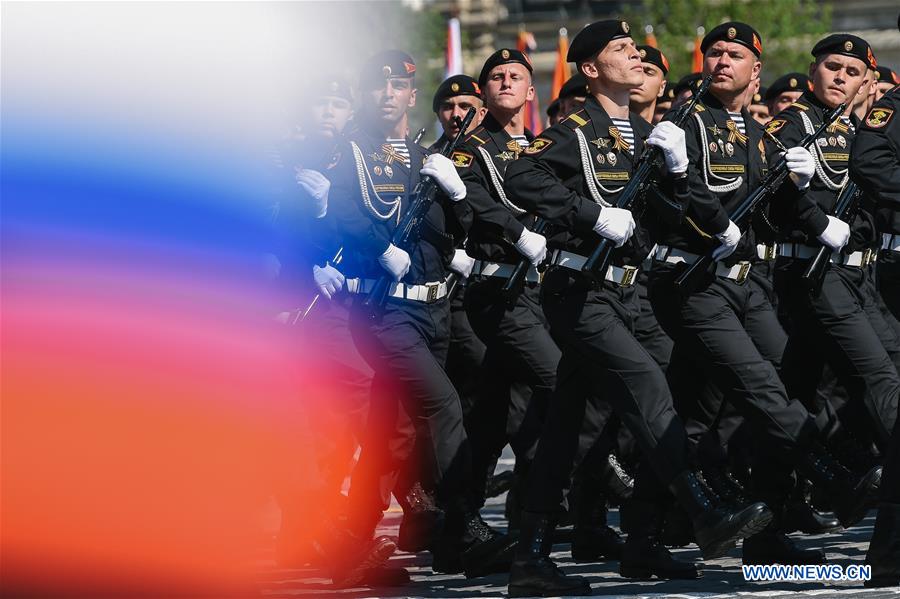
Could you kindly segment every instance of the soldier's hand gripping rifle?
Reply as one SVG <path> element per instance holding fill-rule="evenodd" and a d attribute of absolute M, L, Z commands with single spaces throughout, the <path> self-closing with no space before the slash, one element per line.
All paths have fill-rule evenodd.
<path fill-rule="evenodd" d="M 501 293 L 509 305 L 513 305 L 516 301 L 522 289 L 528 271 L 531 266 L 531 261 L 526 257 L 522 257 L 506 281 L 501 289 Z M 545 220 L 537 217 L 530 231 L 540 235 L 545 235 L 549 227 L 549 223 Z"/>
<path fill-rule="evenodd" d="M 657 146 L 647 145 L 638 161 L 633 175 L 619 195 L 615 207 L 630 210 L 634 204 L 646 194 L 653 183 L 653 176 L 662 163 L 663 159 L 663 151 Z M 615 248 L 614 242 L 606 238 L 602 238 L 599 244 L 582 267 L 582 273 L 593 281 L 600 281 L 604 279 L 610 263 L 612 253 Z M 694 111 L 695 106 L 707 91 L 712 81 L 712 75 L 708 75 L 694 92 L 690 100 L 678 108 L 671 120 L 678 128 L 683 128 L 684 124 Z"/>
<path fill-rule="evenodd" d="M 408 252 L 416 246 L 419 240 L 419 227 L 433 202 L 438 189 L 437 182 L 431 177 L 426 175 L 422 177 L 417 185 L 411 193 L 412 201 L 393 233 L 391 239 L 392 244 Z M 387 299 L 393 279 L 386 274 L 378 278 L 373 289 L 363 304 L 366 308 L 371 318 L 376 318 L 382 311 Z M 459 131 L 452 140 L 447 140 L 439 153 L 448 158 L 456 148 L 476 115 L 475 108 L 470 108 L 461 123 Z"/>
<path fill-rule="evenodd" d="M 768 202 L 789 175 L 786 156 L 782 155 L 776 163 L 769 171 L 762 183 L 741 202 L 728 217 L 741 231 L 745 231 L 750 225 L 753 213 L 761 206 Z M 702 256 L 679 275 L 675 280 L 674 285 L 683 298 L 690 294 L 699 284 L 715 263 L 711 252 Z M 825 114 L 823 121 L 815 131 L 806 135 L 796 146 L 807 149 L 844 111 L 847 104 L 842 104 Z"/>
<path fill-rule="evenodd" d="M 810 262 L 803 274 L 802 279 L 810 293 L 815 297 L 820 294 L 826 273 L 830 264 L 830 259 L 832 252 L 831 248 L 823 245 L 815 256 Z M 853 181 L 849 181 L 837 199 L 833 215 L 851 225 L 856 216 L 859 199 L 861 195 L 861 191 Z"/>

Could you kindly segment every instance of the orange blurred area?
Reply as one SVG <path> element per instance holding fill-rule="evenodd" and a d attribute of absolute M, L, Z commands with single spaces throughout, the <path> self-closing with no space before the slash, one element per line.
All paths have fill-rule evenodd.
<path fill-rule="evenodd" d="M 113 302 L 101 293 L 67 289 L 64 302 L 53 292 L 50 273 L 43 278 L 32 273 L 3 299 L 2 402 L 2 589 L 5 596 L 197 595 L 245 596 L 254 594 L 252 563 L 272 540 L 260 528 L 260 512 L 286 473 L 301 478 L 312 467 L 308 431 L 320 403 L 327 403 L 327 385 L 306 384 L 298 393 L 302 355 L 295 330 L 259 321 L 255 315 L 206 308 L 239 290 L 194 287 L 188 299 L 161 302 L 139 284 L 129 291 L 126 277 Z"/>

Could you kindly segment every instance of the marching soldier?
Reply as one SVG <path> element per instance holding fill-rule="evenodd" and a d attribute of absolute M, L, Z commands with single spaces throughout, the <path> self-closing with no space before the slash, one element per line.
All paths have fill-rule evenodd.
<path fill-rule="evenodd" d="M 541 264 L 546 254 L 546 238 L 527 229 L 533 219 L 509 200 L 503 188 L 504 172 L 518 157 L 533 135 L 524 128 L 524 109 L 535 93 L 531 83 L 532 65 L 521 51 L 503 48 L 491 55 L 483 65 L 478 82 L 483 92 L 487 111 L 481 124 L 466 137 L 465 144 L 451 156 L 467 188 L 467 197 L 475 216 L 466 245 L 466 254 L 474 258 L 473 279 L 466 291 L 465 308 L 474 330 L 487 347 L 484 369 L 489 375 L 482 380 L 476 402 L 467 418 L 476 483 L 471 490 L 473 504 L 480 508 L 485 498 L 485 483 L 502 448 L 510 440 L 516 456 L 516 470 L 521 473 L 526 471 L 543 418 L 542 411 L 555 384 L 559 351 L 551 338 L 539 301 L 539 275 L 535 267 Z M 513 299 L 500 291 L 518 263 L 524 257 L 533 264 L 521 290 Z M 510 439 L 507 435 L 507 422 L 512 403 L 519 404 L 512 412 L 526 416 L 517 423 L 530 428 L 530 432 L 516 430 Z M 530 390 L 522 394 L 523 385 Z"/>
<path fill-rule="evenodd" d="M 900 75 L 891 69 L 883 65 L 879 65 L 876 69 L 876 91 L 874 101 L 876 102 L 882 98 L 887 92 L 900 83 Z"/>
<path fill-rule="evenodd" d="M 763 97 L 768 105 L 770 117 L 774 117 L 779 113 L 801 97 L 802 94 L 809 90 L 810 81 L 808 76 L 797 72 L 792 72 L 777 78 L 767 89 Z"/>
<path fill-rule="evenodd" d="M 764 100 L 766 88 L 760 86 L 758 78 L 756 81 L 756 91 L 753 92 L 747 107 L 748 111 L 755 120 L 762 125 L 766 125 L 772 118 L 770 114 L 768 106 Z"/>
<path fill-rule="evenodd" d="M 460 395 L 464 414 L 468 413 L 474 403 L 480 383 L 486 347 L 474 332 L 464 309 L 464 289 L 474 262 L 466 253 L 464 248 L 457 248 L 449 268 L 460 277 L 459 289 L 451 298 L 451 336 L 446 367 L 447 373 Z M 448 139 L 452 139 L 458 134 L 461 121 L 470 108 L 476 108 L 478 113 L 469 130 L 477 128 L 483 116 L 483 100 L 481 88 L 473 78 L 466 75 L 454 75 L 442 82 L 434 96 L 432 107 L 444 131 L 439 139 L 429 147 L 429 151 L 438 151 Z"/>
<path fill-rule="evenodd" d="M 442 126 L 442 135 L 428 149 L 434 152 L 438 151 L 445 142 L 453 138 L 458 134 L 461 121 L 471 107 L 478 111 L 470 126 L 470 131 L 479 125 L 484 113 L 482 92 L 480 86 L 473 78 L 466 75 L 454 75 L 441 82 L 433 97 L 432 108 Z"/>
<path fill-rule="evenodd" d="M 791 324 L 791 335 L 783 360 L 783 377 L 790 396 L 800 399 L 814 416 L 825 410 L 817 391 L 826 361 L 857 407 L 865 407 L 869 414 L 868 428 L 874 428 L 879 445 L 884 449 L 895 419 L 900 388 L 900 379 L 881 337 L 894 334 L 876 309 L 867 309 L 866 285 L 874 231 L 871 215 L 866 210 L 858 209 L 852 227 L 833 214 L 838 195 L 848 183 L 849 149 L 854 136 L 854 123 L 844 114 L 811 147 L 814 166 L 811 178 L 798 175 L 779 190 L 771 204 L 770 212 L 780 232 L 776 287 Z M 818 42 L 811 52 L 815 60 L 811 70 L 812 88 L 770 122 L 766 133 L 775 136 L 782 147 L 790 149 L 821 124 L 825 111 L 856 97 L 874 60 L 868 43 L 854 35 L 834 34 Z M 802 278 L 810 260 L 824 245 L 833 253 L 820 293 L 810 293 Z M 762 542 L 763 534 L 753 542 Z M 769 156 L 773 163 L 778 155 Z"/>
<path fill-rule="evenodd" d="M 341 152 L 330 193 L 344 242 L 346 286 L 356 296 L 351 313 L 351 329 L 360 351 L 375 371 L 376 402 L 372 405 L 355 483 L 350 491 L 352 533 L 360 544 L 370 539 L 388 504 L 389 481 L 410 458 L 411 444 L 395 442 L 400 400 L 407 413 L 428 427 L 430 446 L 422 458 L 434 460 L 439 505 L 446 511 L 443 537 L 455 539 L 462 566 L 470 576 L 496 570 L 495 560 L 513 546 L 509 540 L 489 529 L 467 505 L 465 491 L 471 472 L 469 448 L 463 424 L 459 397 L 444 370 L 449 337 L 449 306 L 446 280 L 447 268 L 471 221 L 471 210 L 465 200 L 466 190 L 449 158 L 430 154 L 407 139 L 409 109 L 416 104 L 415 61 L 403 51 L 393 50 L 377 53 L 364 64 L 360 80 L 361 104 L 359 126 Z M 391 243 L 391 235 L 414 199 L 411 195 L 423 174 L 432 177 L 441 190 L 419 227 L 419 240 L 409 252 Z M 390 277 L 387 303 L 375 313 L 363 302 L 381 277 Z"/>
<path fill-rule="evenodd" d="M 634 292 L 634 275 L 652 246 L 652 229 L 658 219 L 680 219 L 681 207 L 665 202 L 665 212 L 648 203 L 635 213 L 612 206 L 647 143 L 661 147 L 670 177 L 675 178 L 680 198 L 688 196 L 683 135 L 672 124 L 660 123 L 651 136 L 649 123 L 628 111 L 630 90 L 641 84 L 644 76 L 640 56 L 624 21 L 601 21 L 584 28 L 573 41 L 568 57 L 587 78 L 591 94 L 582 108 L 534 140 L 519 159 L 507 168 L 505 187 L 511 202 L 546 219 L 558 231 L 551 239 L 555 252 L 543 284 L 544 308 L 562 350 L 557 383 L 531 473 L 518 552 L 510 574 L 510 596 L 587 594 L 591 589 L 584 579 L 563 575 L 549 558 L 555 517 L 563 508 L 586 401 L 591 396 L 612 404 L 625 424 L 631 429 L 648 460 L 634 487 L 635 519 L 641 526 L 629 534 L 619 568 L 623 576 L 697 577 L 693 564 L 675 561 L 657 539 L 664 485 L 670 487 L 692 518 L 699 545 L 707 558 L 722 555 L 736 540 L 764 527 L 771 515 L 762 503 L 732 513 L 714 505 L 686 464 L 683 427 L 676 416 L 663 372 L 630 332 L 639 309 Z M 608 271 L 599 275 L 602 282 L 593 286 L 580 269 L 603 236 L 619 247 Z"/>
<path fill-rule="evenodd" d="M 897 273 L 900 260 L 900 245 L 896 240 L 900 231 L 900 137 L 900 123 L 897 116 L 900 111 L 900 86 L 895 86 L 876 102 L 861 123 L 851 151 L 850 170 L 851 177 L 866 193 L 871 194 L 876 206 L 876 224 L 883 237 L 883 246 L 878 258 L 878 275 L 881 294 L 895 313 L 900 306 L 900 278 Z M 876 523 L 866 560 L 872 567 L 872 578 L 866 586 L 900 586 L 900 421 L 896 421 L 886 454 Z"/>
<path fill-rule="evenodd" d="M 669 69 L 669 64 L 664 54 L 659 50 L 651 46 L 637 46 L 640 54 L 645 75 L 644 82 L 641 86 L 633 90 L 630 95 L 630 110 L 636 113 L 649 123 L 652 123 L 657 103 L 663 96 L 667 86 L 667 77 Z"/>
<path fill-rule="evenodd" d="M 755 428 L 765 434 L 766 441 L 757 448 L 756 457 L 777 471 L 754 477 L 757 496 L 779 499 L 781 486 L 795 467 L 815 482 L 828 489 L 841 522 L 848 527 L 863 516 L 868 493 L 877 483 L 877 468 L 861 479 L 832 459 L 814 440 L 817 429 L 801 403 L 790 400 L 776 370 L 778 344 L 783 347 L 783 332 L 772 326 L 772 307 L 762 287 L 764 281 L 748 282 L 748 274 L 757 268 L 760 250 L 754 228 L 742 232 L 728 215 L 762 180 L 766 149 L 762 129 L 744 109 L 747 87 L 761 68 L 762 41 L 757 31 L 745 23 L 729 22 L 713 28 L 703 40 L 704 74 L 714 76 L 710 90 L 685 125 L 690 184 L 690 202 L 682 225 L 664 228 L 651 277 L 651 300 L 660 323 L 676 342 L 673 359 L 680 354 L 717 386 Z M 712 250 L 716 273 L 708 275 L 701 285 L 682 298 L 673 283 L 686 264 L 691 264 Z M 787 149 L 788 167 L 797 190 L 806 185 L 815 170 L 811 154 L 800 148 Z M 746 560 L 749 541 L 744 544 Z"/>

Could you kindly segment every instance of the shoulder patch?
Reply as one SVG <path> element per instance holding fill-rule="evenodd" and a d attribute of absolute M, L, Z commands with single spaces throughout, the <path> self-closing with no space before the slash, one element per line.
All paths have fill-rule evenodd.
<path fill-rule="evenodd" d="M 586 114 L 584 110 L 580 110 L 567 116 L 565 120 L 571 121 L 578 126 L 583 126 L 590 122 L 590 118 Z"/>
<path fill-rule="evenodd" d="M 458 168 L 466 168 L 470 167 L 474 159 L 473 155 L 465 152 L 459 151 L 454 151 L 450 157 L 453 162 L 454 166 Z"/>
<path fill-rule="evenodd" d="M 873 128 L 881 128 L 887 125 L 893 117 L 894 111 L 895 110 L 887 108 L 876 107 L 871 109 L 866 117 L 865 122 L 866 126 Z"/>
<path fill-rule="evenodd" d="M 770 134 L 774 134 L 784 127 L 787 121 L 783 119 L 774 119 L 768 123 L 765 128 L 765 131 Z"/>
<path fill-rule="evenodd" d="M 531 143 L 528 147 L 523 150 L 524 154 L 529 155 L 535 155 L 539 154 L 545 150 L 551 145 L 553 144 L 553 141 L 542 137 L 536 137 Z"/>

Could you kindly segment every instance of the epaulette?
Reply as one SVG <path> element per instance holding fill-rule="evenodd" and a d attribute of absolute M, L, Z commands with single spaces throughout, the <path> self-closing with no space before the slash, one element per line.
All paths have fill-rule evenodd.
<path fill-rule="evenodd" d="M 801 110 L 805 111 L 811 109 L 807 106 L 799 102 L 795 102 L 789 107 L 795 107 L 799 110 Z"/>
<path fill-rule="evenodd" d="M 703 105 L 698 102 L 694 106 L 694 111 L 697 112 L 701 112 L 706 110 L 706 109 Z"/>
<path fill-rule="evenodd" d="M 486 144 L 488 139 L 484 139 L 478 135 L 483 134 L 486 128 L 482 127 L 478 127 L 475 131 L 470 133 L 465 139 L 465 143 L 469 144 L 470 143 L 474 144 L 478 146 Z M 488 138 L 490 136 L 484 136 Z"/>
<path fill-rule="evenodd" d="M 564 123 L 573 130 L 584 126 L 589 123 L 591 119 L 587 114 L 586 110 L 582 109 L 569 115 L 562 121 Z"/>

